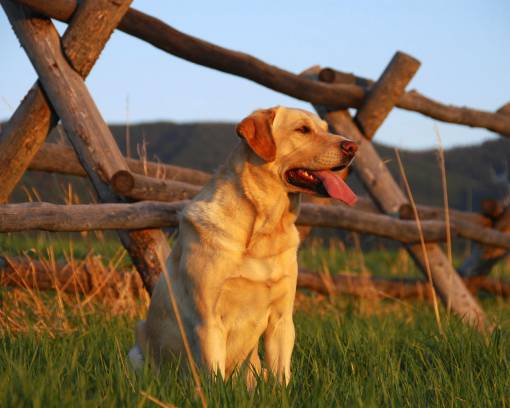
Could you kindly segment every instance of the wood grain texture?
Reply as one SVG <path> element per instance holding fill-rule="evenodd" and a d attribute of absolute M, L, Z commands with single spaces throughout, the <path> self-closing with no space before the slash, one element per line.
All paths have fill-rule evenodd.
<path fill-rule="evenodd" d="M 13 28 L 16 33 L 39 77 L 41 83 L 47 96 L 60 119 L 67 134 L 84 167 L 90 166 L 87 172 L 96 174 L 104 181 L 108 181 L 118 171 L 128 169 L 108 127 L 100 113 L 81 77 L 69 64 L 66 57 L 63 53 L 58 33 L 50 20 L 27 14 L 23 7 L 14 4 L 9 0 L 1 0 L 3 4 Z"/>
<path fill-rule="evenodd" d="M 112 186 L 117 193 L 137 200 L 145 200 L 169 202 L 189 199 L 195 196 L 201 189 L 202 187 L 179 181 L 159 179 L 130 172 L 121 171 L 115 174 L 111 181 Z"/>
<path fill-rule="evenodd" d="M 170 203 L 145 201 L 131 204 L 100 204 L 62 205 L 46 203 L 33 203 L 0 205 L 0 232 L 14 232 L 34 230 L 74 232 L 72 231 L 141 229 L 167 227 L 174 227 L 178 225 L 177 213 L 190 201 L 184 200 Z M 420 239 L 419 232 L 415 221 L 400 220 L 380 214 L 369 213 L 346 207 L 303 203 L 296 225 L 331 228 L 339 228 L 364 234 L 368 234 L 391 239 L 407 244 L 417 243 Z M 510 234 L 509 234 L 460 222 L 452 225 L 452 235 L 456 235 L 489 245 L 510 249 Z M 444 222 L 431 220 L 422 222 L 422 231 L 426 242 L 444 241 L 446 237 L 446 227 Z"/>
<path fill-rule="evenodd" d="M 356 297 L 373 299 L 384 298 L 407 300 L 417 299 L 422 300 L 432 300 L 430 294 L 430 287 L 427 282 L 414 279 L 390 278 L 382 278 L 367 276 L 363 276 L 352 274 L 338 274 L 331 277 L 329 283 L 327 277 L 307 270 L 300 269 L 297 284 L 299 288 L 311 290 L 326 295 L 347 295 Z M 481 291 L 506 298 L 510 297 L 510 282 L 483 277 L 479 278 L 468 278 L 463 280 L 470 293 L 475 296 L 480 291 Z"/>
<path fill-rule="evenodd" d="M 113 174 L 121 170 L 128 171 L 127 165 L 108 127 L 100 114 L 81 77 L 69 64 L 63 53 L 58 33 L 50 20 L 33 14 L 22 6 L 14 3 L 10 0 L 2 0 L 2 4 L 14 30 L 33 65 L 48 98 L 60 118 L 68 136 L 101 201 L 106 202 L 118 202 L 122 199 L 114 193 L 108 183 Z M 145 286 L 150 293 L 163 269 L 170 251 L 165 235 L 160 230 L 137 230 L 135 231 L 119 231 L 119 237 L 140 274 Z M 130 0 L 123 0 L 123 4 L 130 3 Z M 115 4 L 120 4 L 121 0 L 116 0 Z"/>
<path fill-rule="evenodd" d="M 358 109 L 354 119 L 355 122 L 366 138 L 372 139 L 377 130 L 382 124 L 390 112 L 395 106 L 399 99 L 404 93 L 406 87 L 417 71 L 420 65 L 419 61 L 411 56 L 401 52 L 396 52 L 392 59 L 378 80 L 369 90 L 364 100 Z"/>
<path fill-rule="evenodd" d="M 32 159 L 46 139 L 48 134 L 58 121 L 58 117 L 49 103 L 38 82 L 36 82 L 16 110 L 10 120 L 2 130 L 0 137 L 0 203 L 7 201 L 14 188 L 28 167 Z M 126 11 L 130 2 L 118 2 L 109 0 L 85 1 L 71 15 L 70 24 L 62 38 L 62 45 L 66 58 L 83 77 L 87 76 L 102 50 L 111 34 Z"/>
<path fill-rule="evenodd" d="M 36 155 L 29 166 L 29 170 L 47 172 L 86 177 L 86 173 L 79 161 L 73 149 L 61 144 L 45 143 Z M 145 161 L 125 158 L 131 172 L 159 179 L 186 183 L 201 187 L 210 180 L 211 174 L 199 170 L 156 162 Z M 489 228 L 493 225 L 491 219 L 479 213 L 450 209 L 450 216 L 453 221 L 462 221 Z M 440 207 L 435 207 L 419 205 L 418 209 L 420 220 L 444 220 L 444 209 Z M 358 210 L 374 213 L 380 213 L 372 200 L 366 197 L 360 196 L 354 208 Z M 157 194 L 142 195 L 136 198 L 142 200 L 171 202 L 177 196 L 173 193 L 163 194 L 159 200 Z M 327 205 L 341 205 L 337 201 L 325 198 L 315 197 L 304 195 L 303 201 Z M 411 204 L 404 204 L 399 209 L 399 218 L 406 220 L 413 220 L 414 216 Z M 189 197 L 192 197 L 192 186 L 169 183 L 165 186 L 170 190 L 174 187 L 181 187 L 190 193 Z"/>
<path fill-rule="evenodd" d="M 88 258 L 83 261 L 71 263 L 43 261 L 26 258 L 0 257 L 0 286 L 9 287 L 19 287 L 40 290 L 56 290 L 76 294 L 89 294 L 93 293 L 97 296 L 116 296 L 128 294 L 136 298 L 142 295 L 143 288 L 137 275 L 128 270 L 107 269 L 98 258 Z M 297 281 L 297 287 L 329 296 L 344 295 L 371 299 L 384 298 L 407 300 L 430 300 L 430 288 L 427 282 L 421 280 L 397 278 L 383 278 L 344 273 L 327 276 L 300 268 Z M 505 298 L 510 297 L 510 282 L 486 277 L 464 278 L 465 285 L 474 296 L 480 291 Z"/>
<path fill-rule="evenodd" d="M 127 204 L 121 203 L 66 205 L 44 203 L 0 204 L 0 228 L 3 232 L 29 230 L 34 229 L 48 231 L 65 231 L 69 232 L 76 231 L 141 229 L 177 226 L 177 212 L 183 208 L 184 202 L 165 203 L 151 202 L 145 202 Z"/>
<path fill-rule="evenodd" d="M 88 175 L 79 161 L 73 149 L 62 144 L 50 143 L 44 143 L 36 154 L 29 165 L 28 170 L 39 171 L 84 177 Z M 205 172 L 199 170 L 157 162 L 138 160 L 124 157 L 130 171 L 139 174 L 160 179 L 173 180 L 200 186 L 210 181 L 211 175 Z"/>
<path fill-rule="evenodd" d="M 368 91 L 365 87 L 354 84 L 328 84 L 307 80 L 287 71 L 266 63 L 250 55 L 220 47 L 179 31 L 159 20 L 131 8 L 119 24 L 119 29 L 145 41 L 160 49 L 183 59 L 211 68 L 249 79 L 261 85 L 304 101 L 333 108 L 360 107 Z M 395 106 L 405 109 L 418 112 L 442 121 L 476 127 L 486 128 L 500 134 L 510 137 L 510 117 L 497 112 L 490 112 L 464 107 L 443 104 L 426 97 L 415 91 L 411 91 L 402 95 Z M 20 2 L 61 21 L 68 21 L 77 5 L 77 0 L 55 0 L 48 2 L 41 0 L 19 0 Z"/>

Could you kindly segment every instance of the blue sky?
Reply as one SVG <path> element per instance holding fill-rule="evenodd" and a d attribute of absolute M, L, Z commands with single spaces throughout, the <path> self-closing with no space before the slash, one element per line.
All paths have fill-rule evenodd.
<path fill-rule="evenodd" d="M 246 52 L 267 62 L 297 73 L 314 64 L 328 66 L 376 79 L 397 50 L 406 52 L 421 60 L 422 66 L 409 86 L 439 101 L 493 111 L 510 100 L 510 0 L 424 1 L 309 1 L 287 0 L 249 2 L 221 0 L 215 2 L 147 0 L 134 0 L 133 7 L 155 16 L 182 31 L 225 47 Z M 106 120 L 115 123 L 167 120 L 180 122 L 195 121 L 237 121 L 256 108 L 278 105 L 294 106 L 311 109 L 309 104 L 279 94 L 246 80 L 186 62 L 120 32 L 115 32 L 87 81 L 89 88 Z M 13 33 L 4 14 L 0 11 L 0 120 L 8 119 L 35 79 L 36 75 Z M 378 141 L 404 148 L 435 147 L 434 121 L 417 114 L 395 109 L 376 136 Z M 445 146 L 473 144 L 496 136 L 489 131 L 439 123 L 438 127 Z M 59 31 L 65 29 L 65 25 L 59 24 Z"/>

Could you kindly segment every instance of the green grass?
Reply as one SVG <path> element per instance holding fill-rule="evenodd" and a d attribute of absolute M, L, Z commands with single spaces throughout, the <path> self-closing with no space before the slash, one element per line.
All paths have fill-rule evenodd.
<path fill-rule="evenodd" d="M 490 336 L 482 336 L 441 311 L 445 336 L 439 334 L 432 310 L 428 304 L 396 301 L 338 299 L 333 302 L 314 296 L 300 295 L 295 317 L 297 338 L 292 364 L 293 379 L 287 389 L 272 381 L 260 382 L 254 392 L 247 392 L 243 382 L 234 377 L 225 384 L 201 373 L 208 405 L 218 407 L 247 407 L 416 406 L 510 406 L 510 303 L 489 297 L 483 301 L 483 306 L 496 328 Z M 38 301 L 26 304 L 34 308 L 23 314 L 33 329 L 14 333 L 4 326 L 0 333 L 0 407 L 132 407 L 155 406 L 143 393 L 177 406 L 200 406 L 191 377 L 175 363 L 166 366 L 157 376 L 147 367 L 143 373 L 136 374 L 128 366 L 126 355 L 132 345 L 135 320 L 122 315 L 113 316 L 107 308 L 91 304 L 79 313 L 76 305 L 59 306 L 55 295 L 36 294 Z M 299 256 L 301 265 L 315 271 L 328 270 L 333 273 L 345 271 L 358 272 L 364 268 L 379 276 L 412 276 L 418 274 L 411 260 L 400 251 L 374 251 L 363 254 L 344 249 L 335 244 L 328 247 L 313 244 L 304 247 Z M 0 248 L 11 255 L 17 255 L 24 249 L 42 257 L 50 247 L 56 258 L 66 258 L 71 253 L 77 259 L 91 252 L 109 259 L 120 249 L 118 243 L 111 239 L 88 239 L 73 235 L 72 245 L 67 235 L 27 235 L 0 235 Z M 47 322 L 55 331 L 45 332 L 37 322 L 41 317 L 35 309 L 39 301 L 48 305 Z M 10 301 L 12 293 L 4 289 L 0 291 L 0 304 Z M 508 276 L 508 268 L 501 264 L 499 274 Z M 64 314 L 66 324 L 57 324 Z M 5 318 L 0 308 L 0 320 Z"/>
<path fill-rule="evenodd" d="M 313 407 L 354 406 L 510 406 L 510 324 L 507 305 L 495 303 L 485 305 L 500 326 L 487 339 L 453 319 L 445 321 L 445 337 L 439 335 L 430 308 L 423 304 L 408 305 L 405 312 L 390 312 L 368 317 L 359 313 L 355 302 L 341 302 L 336 305 L 310 308 L 296 312 L 297 340 L 293 360 L 293 379 L 287 389 L 271 381 L 259 384 L 254 393 L 249 393 L 238 379 L 225 384 L 202 375 L 209 406 L 253 407 L 308 406 Z M 193 382 L 190 376 L 177 370 L 176 364 L 165 367 L 157 377 L 148 369 L 137 375 L 128 368 L 125 356 L 133 342 L 133 321 L 122 317 L 108 318 L 100 312 L 88 316 L 79 330 L 55 338 L 34 333 L 11 335 L 7 333 L 0 341 L 0 407 L 32 406 L 37 407 L 116 407 L 155 406 L 141 394 L 146 392 L 160 400 L 180 406 L 200 406 L 194 397 Z"/>
<path fill-rule="evenodd" d="M 72 253 L 75 259 L 79 259 L 84 258 L 87 254 L 92 253 L 108 258 L 112 258 L 121 247 L 118 239 L 116 239 L 115 234 L 110 232 L 102 233 L 89 232 L 84 234 L 76 233 L 48 233 L 40 232 L 36 233 L 31 232 L 27 233 L 16 233 L 0 234 L 0 250 L 2 255 L 6 255 L 17 256 L 21 254 L 27 254 L 30 256 L 47 256 L 49 249 L 55 254 L 56 259 L 65 259 L 66 255 Z"/>

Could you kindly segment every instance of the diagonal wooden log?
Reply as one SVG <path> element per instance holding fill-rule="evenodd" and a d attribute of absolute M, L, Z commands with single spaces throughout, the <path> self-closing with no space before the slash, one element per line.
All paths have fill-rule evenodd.
<path fill-rule="evenodd" d="M 58 118 L 48 102 L 38 82 L 36 82 L 18 107 L 10 120 L 2 130 L 0 137 L 0 203 L 7 201 L 12 191 L 26 170 L 32 159 L 46 139 L 50 131 L 58 123 Z M 75 70 L 83 77 L 87 76 L 113 31 L 129 7 L 130 2 L 118 2 L 110 0 L 86 1 L 73 12 L 70 24 L 62 38 L 62 48 L 66 57 Z"/>
<path fill-rule="evenodd" d="M 421 63 L 414 58 L 402 52 L 396 52 L 392 59 L 376 83 L 371 87 L 353 119 L 363 134 L 368 140 L 372 139 L 376 131 L 382 124 L 399 99 L 404 93 L 406 87 L 417 71 Z"/>
<path fill-rule="evenodd" d="M 350 137 L 359 144 L 358 154 L 353 166 L 355 171 L 374 201 L 385 214 L 396 215 L 403 204 L 407 204 L 408 200 L 393 178 L 387 167 L 381 159 L 370 141 L 364 137 L 352 118 L 348 111 L 344 110 L 325 113 L 319 109 L 319 113 L 323 115 L 334 132 Z M 469 292 L 441 249 L 437 244 L 426 244 L 426 253 L 425 255 L 420 245 L 411 245 L 406 247 L 408 251 L 416 261 L 422 271 L 426 274 L 426 256 L 430 264 L 431 277 L 435 287 L 445 303 L 451 307 L 453 311 L 465 321 L 481 330 L 485 329 L 485 316 L 481 307 Z M 314 74 L 309 71 L 306 75 L 310 76 Z M 315 68 L 315 76 L 319 70 Z"/>
<path fill-rule="evenodd" d="M 311 103 L 328 106 L 336 109 L 361 106 L 368 90 L 358 84 L 327 84 L 308 80 L 295 75 L 290 72 L 268 64 L 252 56 L 239 52 L 223 48 L 183 33 L 169 26 L 160 20 L 131 8 L 119 25 L 120 30 L 141 39 L 166 52 L 192 62 L 251 80 L 261 85 Z M 443 104 L 426 97 L 415 91 L 411 91 L 402 95 L 397 104 L 401 108 L 418 112 L 442 121 L 477 127 L 483 127 L 510 138 L 510 118 L 497 112 L 490 112 Z M 17 0 L 44 14 L 62 21 L 67 21 L 78 4 L 78 0 Z"/>
<path fill-rule="evenodd" d="M 117 202 L 122 200 L 112 190 L 107 182 L 118 171 L 123 170 L 128 171 L 127 165 L 106 124 L 100 114 L 81 77 L 69 64 L 62 52 L 59 35 L 51 21 L 46 18 L 42 18 L 24 7 L 16 4 L 9 0 L 0 0 L 14 30 L 39 76 L 42 86 L 55 111 L 62 121 L 65 130 L 101 201 L 108 202 Z M 164 269 L 164 264 L 169 253 L 169 248 L 164 233 L 158 230 L 142 230 L 144 231 L 119 232 L 120 239 L 130 255 L 140 274 L 145 286 L 150 293 L 158 276 Z"/>
<path fill-rule="evenodd" d="M 463 277 L 482 276 L 489 275 L 496 264 L 505 259 L 510 255 L 510 251 L 506 251 L 496 248 L 484 245 L 475 245 L 472 252 L 459 268 L 459 272 Z M 494 228 L 500 231 L 510 233 L 510 192 L 499 201 L 495 200 L 482 200 L 482 206 L 483 212 L 494 221 Z M 506 115 L 510 117 L 510 102 L 503 105 L 497 112 Z"/>
<path fill-rule="evenodd" d="M 363 134 L 368 140 L 372 139 L 376 131 L 380 127 L 399 99 L 403 95 L 408 84 L 420 66 L 420 62 L 414 58 L 402 52 L 398 51 L 394 55 L 378 80 L 370 88 L 367 95 L 361 104 L 355 116 L 354 121 Z M 352 171 L 352 166 L 345 170 L 347 175 Z"/>

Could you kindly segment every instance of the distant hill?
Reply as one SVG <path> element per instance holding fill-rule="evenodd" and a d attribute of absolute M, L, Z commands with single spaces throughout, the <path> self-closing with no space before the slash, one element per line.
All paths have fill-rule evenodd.
<path fill-rule="evenodd" d="M 198 123 L 180 124 L 165 122 L 157 122 L 129 126 L 130 153 L 132 157 L 138 157 L 142 152 L 141 146 L 146 146 L 146 154 L 149 159 L 198 169 L 211 172 L 224 160 L 238 140 L 233 123 Z M 478 209 L 480 200 L 484 198 L 499 198 L 504 192 L 502 187 L 492 182 L 490 174 L 491 168 L 501 169 L 510 159 L 510 140 L 503 138 L 476 146 L 456 148 L 446 151 L 446 166 L 450 207 L 461 209 Z M 440 174 L 435 150 L 417 152 L 401 151 L 401 155 L 417 202 L 432 205 L 442 205 L 442 192 Z M 80 196 L 82 201 L 89 201 L 92 194 L 84 191 L 90 188 L 86 181 L 78 181 L 73 177 L 63 177 L 39 173 L 33 173 L 23 178 L 23 186 L 18 187 L 13 197 L 13 201 L 26 201 L 27 191 L 37 190 L 42 199 L 61 202 L 65 194 L 69 195 L 68 181 L 72 182 L 74 192 Z M 393 149 L 384 145 L 376 144 L 377 149 L 381 156 L 388 164 L 395 177 L 400 181 L 400 176 L 395 162 Z M 127 151 L 126 146 L 127 134 L 125 125 L 112 125 L 111 129 L 123 153 Z M 350 182 L 354 189 L 363 194 L 359 181 L 354 178 Z M 63 132 L 56 132 L 49 137 L 52 142 L 63 138 Z"/>

